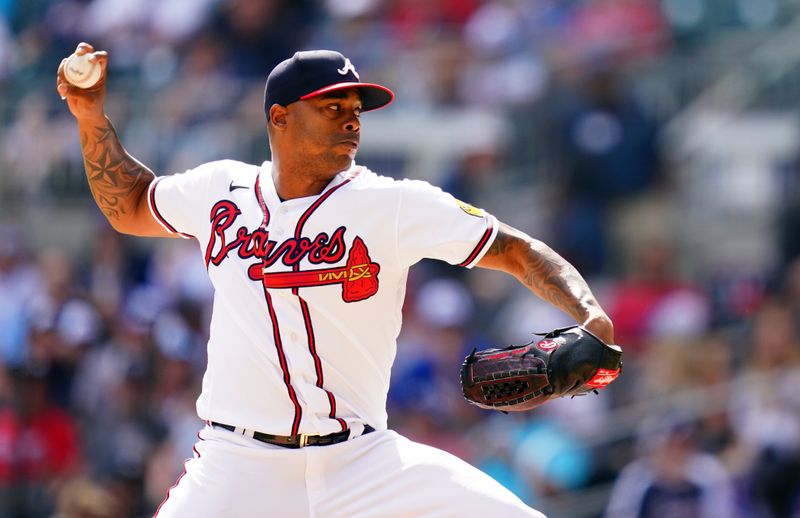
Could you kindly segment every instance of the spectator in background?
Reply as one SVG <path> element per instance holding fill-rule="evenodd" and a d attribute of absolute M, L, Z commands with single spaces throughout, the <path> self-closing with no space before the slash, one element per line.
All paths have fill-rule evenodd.
<path fill-rule="evenodd" d="M 539 55 L 536 46 L 530 44 L 530 40 L 535 39 L 544 28 L 542 23 L 548 9 L 538 2 L 535 8 L 525 2 L 486 1 L 472 14 L 463 29 L 464 48 L 461 53 L 464 58 L 455 69 L 454 74 L 458 79 L 459 97 L 465 105 L 516 107 L 523 103 L 531 102 L 541 94 L 548 79 L 547 66 Z"/>
<path fill-rule="evenodd" d="M 749 383 L 736 385 L 731 398 L 731 416 L 743 450 L 740 454 L 749 462 L 745 475 L 751 499 L 750 509 L 751 515 L 775 518 L 800 514 L 800 342 L 796 323 L 789 308 L 779 300 L 768 300 L 755 316 L 752 329 L 752 350 L 746 351 L 745 370 Z"/>
<path fill-rule="evenodd" d="M 704 451 L 718 456 L 725 462 L 735 463 L 736 437 L 732 429 L 727 400 L 730 391 L 725 388 L 735 376 L 732 345 L 727 336 L 721 333 L 710 333 L 693 338 L 672 337 L 650 340 L 642 353 L 641 362 L 636 365 L 637 371 L 636 382 L 627 388 L 628 398 L 646 399 L 650 401 L 661 401 L 675 397 L 676 389 L 689 391 L 697 412 L 697 442 Z"/>
<path fill-rule="evenodd" d="M 0 364 L 9 367 L 19 367 L 25 360 L 29 322 L 28 305 L 34 293 L 40 290 L 41 278 L 38 271 L 27 261 L 23 246 L 21 231 L 13 226 L 5 225 L 0 227 L 0 294 L 14 294 L 15 296 L 0 296 Z"/>
<path fill-rule="evenodd" d="M 723 465 L 714 457 L 698 450 L 695 423 L 685 417 L 666 414 L 655 418 L 655 422 L 645 422 L 640 434 L 641 456 L 624 468 L 614 485 L 606 513 L 607 518 L 671 518 L 684 517 L 707 518 L 736 518 L 734 494 L 730 479 Z"/>
<path fill-rule="evenodd" d="M 111 326 L 109 339 L 98 342 L 85 356 L 76 375 L 76 381 L 71 394 L 71 408 L 83 418 L 91 422 L 108 420 L 116 410 L 115 396 L 129 372 L 150 372 L 153 368 L 152 337 L 152 325 L 159 311 L 163 311 L 165 303 L 152 288 L 139 287 L 131 292 L 121 311 L 116 314 Z"/>
<path fill-rule="evenodd" d="M 92 422 L 92 426 L 85 434 L 86 442 L 92 453 L 89 459 L 93 473 L 106 482 L 121 506 L 121 516 L 137 516 L 149 512 L 149 503 L 145 497 L 145 481 L 147 465 L 160 442 L 164 439 L 166 431 L 163 423 L 149 407 L 149 390 L 151 373 L 138 371 L 134 368 L 125 374 L 116 387 L 112 395 L 113 404 L 101 418 Z"/>
<path fill-rule="evenodd" d="M 32 518 L 49 517 L 55 506 L 56 496 L 54 492 L 60 484 L 76 473 L 81 467 L 83 460 L 77 422 L 68 412 L 56 406 L 49 396 L 45 372 L 24 370 L 16 373 L 16 397 L 20 414 L 20 425 L 18 441 L 15 446 L 19 484 L 18 498 L 23 502 L 23 515 Z"/>
<path fill-rule="evenodd" d="M 74 271 L 71 259 L 65 251 L 48 248 L 39 254 L 40 268 L 44 282 L 43 289 L 32 298 L 29 305 L 29 317 L 31 324 L 28 340 L 28 351 L 25 359 L 26 367 L 45 373 L 49 391 L 55 403 L 63 408 L 67 407 L 76 371 L 89 348 L 102 334 L 102 323 L 99 315 L 93 304 L 84 297 L 82 289 L 78 289 L 73 279 Z"/>
<path fill-rule="evenodd" d="M 318 15 L 314 2 L 307 0 L 230 0 L 220 3 L 210 22 L 213 40 L 224 47 L 224 55 L 228 58 L 225 66 L 239 76 L 263 80 L 264 73 L 303 46 Z"/>
<path fill-rule="evenodd" d="M 579 87 L 579 92 L 568 104 L 563 114 L 562 149 L 564 176 L 560 181 L 564 191 L 564 204 L 560 211 L 561 241 L 557 246 L 573 264 L 590 274 L 607 269 L 609 256 L 608 230 L 605 226 L 610 205 L 639 196 L 657 183 L 660 168 L 656 142 L 656 126 L 636 101 L 624 91 L 617 71 L 607 65 L 599 65 L 595 63 Z"/>
<path fill-rule="evenodd" d="M 615 323 L 615 331 L 620 342 L 626 344 L 626 353 L 634 355 L 643 348 L 650 338 L 689 338 L 703 335 L 710 325 L 710 303 L 706 294 L 692 283 L 683 281 L 676 272 L 674 259 L 676 254 L 668 242 L 663 241 L 641 242 L 635 247 L 629 274 L 616 285 L 610 295 L 610 314 Z"/>
<path fill-rule="evenodd" d="M 22 424 L 18 414 L 18 407 L 15 400 L 12 376 L 0 361 L 0 516 L 14 517 L 20 504 L 18 500 L 19 494 L 19 471 L 17 447 L 19 443 Z"/>

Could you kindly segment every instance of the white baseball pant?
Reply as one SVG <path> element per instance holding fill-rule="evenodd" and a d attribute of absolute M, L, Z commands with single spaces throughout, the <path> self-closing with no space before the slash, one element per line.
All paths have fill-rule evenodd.
<path fill-rule="evenodd" d="M 434 518 L 459 517 L 545 518 L 543 514 L 527 506 L 511 492 L 489 476 L 462 460 L 441 450 L 411 441 L 391 430 L 373 432 L 338 444 L 292 449 L 267 444 L 221 429 L 206 426 L 200 433 L 194 456 L 185 463 L 185 471 L 156 513 L 157 518 L 214 517 L 246 518 L 253 517 L 298 518 Z"/>

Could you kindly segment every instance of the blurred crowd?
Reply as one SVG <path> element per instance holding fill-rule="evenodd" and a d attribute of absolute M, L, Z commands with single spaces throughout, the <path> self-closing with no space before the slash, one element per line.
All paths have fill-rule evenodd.
<path fill-rule="evenodd" d="M 496 415 L 465 404 L 458 385 L 457 368 L 470 349 L 520 342 L 569 321 L 509 278 L 489 271 L 465 271 L 426 260 L 412 270 L 389 400 L 390 426 L 414 439 L 445 449 L 485 470 L 533 506 L 559 517 L 800 517 L 800 220 L 799 141 L 789 139 L 778 164 L 744 160 L 757 183 L 742 182 L 726 206 L 708 178 L 727 165 L 720 159 L 680 163 L 663 130 L 703 83 L 686 82 L 657 106 L 637 95 L 638 77 L 667 77 L 675 60 L 701 70 L 720 64 L 691 61 L 714 44 L 717 29 L 749 35 L 778 31 L 796 15 L 792 2 L 773 0 L 251 0 L 0 0 L 0 517 L 139 517 L 151 515 L 177 477 L 202 425 L 193 408 L 202 377 L 212 293 L 196 243 L 179 240 L 143 240 L 117 235 L 102 219 L 87 192 L 75 125 L 53 87 L 56 66 L 82 40 L 110 52 L 108 110 L 128 150 L 159 174 L 178 172 L 212 159 L 231 158 L 256 163 L 268 158 L 262 103 L 264 78 L 273 65 L 301 48 L 334 48 L 349 56 L 363 78 L 392 86 L 398 99 L 385 113 L 364 116 L 364 133 L 370 133 L 370 117 L 451 119 L 478 106 L 504 122 L 502 136 L 456 152 L 432 175 L 435 183 L 549 243 L 584 273 L 615 324 L 617 342 L 626 350 L 624 375 L 600 395 L 553 402 L 527 415 Z M 413 149 L 370 149 L 367 134 L 360 159 L 381 174 L 416 177 Z M 746 160 L 758 138 L 733 143 Z M 751 213 L 764 214 L 766 225 L 751 233 Z M 734 125 L 744 127 L 748 112 L 734 114 Z M 420 126 L 422 136 L 433 138 L 436 126 Z M 478 124 L 466 130 L 478 134 L 495 130 Z M 800 135 L 775 124 L 777 135 Z M 762 124 L 755 133 L 774 138 Z M 721 228 L 740 232 L 734 241 Z M 400 132 L 387 138 L 409 142 Z M 685 178 L 696 170 L 709 176 Z"/>

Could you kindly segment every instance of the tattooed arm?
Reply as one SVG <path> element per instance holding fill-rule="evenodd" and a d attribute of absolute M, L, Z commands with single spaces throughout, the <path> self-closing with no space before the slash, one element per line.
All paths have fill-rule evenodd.
<path fill-rule="evenodd" d="M 71 112 L 77 118 L 85 169 L 89 186 L 95 201 L 114 229 L 120 232 L 134 235 L 176 237 L 164 229 L 151 214 L 146 200 L 148 187 L 155 177 L 152 171 L 132 157 L 123 147 L 110 121 L 104 113 L 105 85 L 107 56 L 105 52 L 94 52 L 90 45 L 81 42 L 76 52 L 80 54 L 93 53 L 93 59 L 101 65 L 103 72 L 100 81 L 90 89 L 80 89 L 69 84 L 63 76 L 63 61 L 58 71 L 57 88 L 60 95 L 67 100 Z"/>
<path fill-rule="evenodd" d="M 491 247 L 477 265 L 481 267 L 503 271 L 514 276 L 539 297 L 567 313 L 589 330 L 608 343 L 614 344 L 613 326 L 610 320 L 595 298 L 586 282 L 573 266 L 544 243 L 532 238 L 526 234 L 501 222 L 497 237 Z"/>

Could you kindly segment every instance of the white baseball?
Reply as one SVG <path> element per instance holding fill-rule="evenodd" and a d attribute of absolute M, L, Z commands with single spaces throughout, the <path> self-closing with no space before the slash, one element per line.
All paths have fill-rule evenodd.
<path fill-rule="evenodd" d="M 74 86 L 85 89 L 94 86 L 100 78 L 102 73 L 101 67 L 99 63 L 93 63 L 89 61 L 90 53 L 79 55 L 73 53 L 67 60 L 64 67 L 64 74 L 66 79 Z"/>

